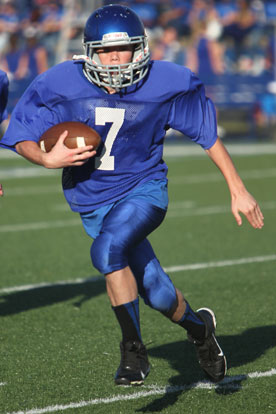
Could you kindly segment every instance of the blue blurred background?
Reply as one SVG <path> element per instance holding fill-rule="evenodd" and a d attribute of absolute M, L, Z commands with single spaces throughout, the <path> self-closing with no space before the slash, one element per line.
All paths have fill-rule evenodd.
<path fill-rule="evenodd" d="M 239 141 L 243 140 L 260 142 L 276 140 L 276 70 L 275 66 L 276 46 L 276 1 L 268 0 L 158 0 L 129 0 L 115 3 L 129 5 L 141 18 L 147 30 L 153 59 L 169 60 L 187 66 L 195 72 L 205 84 L 208 96 L 212 98 L 216 105 L 218 114 L 219 134 L 224 140 Z M 25 89 L 34 78 L 51 66 L 82 52 L 82 31 L 87 18 L 99 6 L 114 3 L 110 1 L 82 0 L 0 0 L 0 68 L 8 73 L 10 81 L 10 93 L 8 105 L 9 114 Z M 169 139 L 175 139 L 175 132 L 170 132 Z"/>

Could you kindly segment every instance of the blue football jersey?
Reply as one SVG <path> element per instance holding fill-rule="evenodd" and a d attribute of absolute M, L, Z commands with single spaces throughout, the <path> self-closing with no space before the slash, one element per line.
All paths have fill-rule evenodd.
<path fill-rule="evenodd" d="M 1 70 L 0 71 L 0 123 L 5 119 L 8 117 L 6 107 L 8 99 L 8 89 L 9 83 L 8 78 L 5 72 Z"/>
<path fill-rule="evenodd" d="M 147 77 L 137 85 L 132 86 L 113 94 L 108 94 L 102 89 L 88 81 L 83 72 L 83 61 L 67 61 L 53 67 L 36 78 L 22 96 L 13 112 L 9 126 L 1 142 L 1 146 L 13 148 L 16 143 L 26 140 L 38 141 L 44 131 L 55 124 L 67 121 L 78 121 L 89 125 L 99 133 L 103 141 L 96 156 L 80 167 L 65 168 L 63 172 L 63 187 L 65 196 L 73 211 L 87 212 L 120 199 L 126 195 L 136 186 L 149 180 L 166 178 L 167 167 L 162 158 L 165 133 L 168 128 L 172 128 L 183 133 L 206 149 L 210 148 L 217 139 L 216 115 L 213 103 L 205 95 L 204 87 L 198 78 L 188 69 L 170 62 L 152 61 Z"/>

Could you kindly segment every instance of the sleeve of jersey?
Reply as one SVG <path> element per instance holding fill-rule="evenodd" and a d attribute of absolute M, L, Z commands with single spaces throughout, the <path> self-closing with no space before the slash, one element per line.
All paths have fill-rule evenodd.
<path fill-rule="evenodd" d="M 9 83 L 7 75 L 3 72 L 3 75 L 1 80 L 2 86 L 1 84 L 0 101 L 0 124 L 3 120 L 7 119 L 8 115 L 6 108 L 6 107 L 8 100 L 8 89 Z"/>
<path fill-rule="evenodd" d="M 205 94 L 205 88 L 199 79 L 192 73 L 191 74 L 190 83 L 188 91 L 185 91 L 177 96 L 174 100 L 171 109 L 169 123 L 170 127 L 181 132 L 193 141 L 202 146 L 202 148 L 207 149 L 211 148 L 217 139 L 217 128 L 216 111 L 213 103 Z"/>
<path fill-rule="evenodd" d="M 53 119 L 55 115 L 44 101 L 41 96 L 41 92 L 35 80 L 24 93 L 13 110 L 9 125 L 0 143 L 1 147 L 15 151 L 15 144 L 22 141 L 33 141 L 37 142 L 45 129 L 47 129 L 44 124 L 55 123 Z"/>

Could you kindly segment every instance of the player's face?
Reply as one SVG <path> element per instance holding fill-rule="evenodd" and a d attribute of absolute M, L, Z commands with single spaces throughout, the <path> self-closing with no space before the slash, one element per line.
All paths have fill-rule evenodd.
<path fill-rule="evenodd" d="M 125 45 L 121 46 L 105 47 L 97 49 L 97 53 L 101 62 L 102 65 L 120 65 L 130 63 L 132 59 L 133 51 L 133 46 L 129 45 Z"/>

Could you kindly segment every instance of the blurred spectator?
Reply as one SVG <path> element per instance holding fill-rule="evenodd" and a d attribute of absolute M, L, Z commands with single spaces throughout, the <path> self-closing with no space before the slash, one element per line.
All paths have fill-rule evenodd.
<path fill-rule="evenodd" d="M 41 22 L 40 24 L 41 19 L 42 11 L 41 7 L 37 6 L 35 6 L 31 8 L 28 13 L 26 13 L 22 19 L 21 24 L 21 29 L 23 30 L 27 29 L 30 25 L 33 27 L 38 28 L 36 29 L 41 30 L 40 25 L 41 27 Z"/>
<path fill-rule="evenodd" d="M 198 22 L 206 20 L 210 9 L 214 7 L 213 2 L 210 0 L 193 0 L 191 8 L 189 14 L 188 20 L 191 27 Z"/>
<path fill-rule="evenodd" d="M 1 137 L 4 130 L 6 125 L 4 125 L 8 117 L 8 113 L 6 108 L 8 100 L 9 87 L 9 83 L 8 78 L 6 73 L 0 70 L 0 124 L 1 124 L 0 129 L 0 133 Z M 0 186 L 0 192 L 1 190 L 1 184 Z"/>
<path fill-rule="evenodd" d="M 34 27 L 30 26 L 23 32 L 24 40 L 22 43 L 19 33 L 14 33 L 9 36 L 9 46 L 6 52 L 1 56 L 1 69 L 7 73 L 10 81 L 18 81 L 24 78 L 27 82 L 31 82 L 37 75 L 45 71 L 48 67 L 47 54 L 45 48 L 38 43 L 38 32 Z"/>
<path fill-rule="evenodd" d="M 237 66 L 236 71 L 241 74 L 244 74 L 254 76 L 259 76 L 266 73 L 272 69 L 272 63 L 268 58 L 269 40 L 267 36 L 263 34 L 258 37 L 258 42 L 252 42 L 249 36 L 244 42 L 244 47 L 243 51 L 240 56 L 237 60 Z"/>
<path fill-rule="evenodd" d="M 236 51 L 237 59 L 242 52 L 244 45 L 244 41 L 246 37 L 254 28 L 256 24 L 257 20 L 255 15 L 250 6 L 250 1 L 246 0 L 237 0 L 235 10 L 232 11 L 224 16 L 221 20 L 223 27 L 223 37 L 227 37 L 229 36 L 234 40 Z"/>
<path fill-rule="evenodd" d="M 275 54 L 276 48 L 276 36 L 274 35 L 274 31 L 269 35 L 268 45 L 266 49 L 265 54 L 267 62 L 267 66 L 273 68 L 271 69 L 276 68 L 276 58 Z"/>
<path fill-rule="evenodd" d="M 39 34 L 38 30 L 34 27 L 31 26 L 24 30 L 24 35 L 26 42 L 26 44 L 23 55 L 24 56 L 25 74 L 25 78 L 30 82 L 38 75 L 42 73 L 48 69 L 48 61 L 47 52 L 44 46 L 39 43 Z"/>
<path fill-rule="evenodd" d="M 188 21 L 188 17 L 191 6 L 191 2 L 183 0 L 161 0 L 159 3 L 159 17 L 157 22 L 163 29 L 169 26 L 175 28 L 180 36 L 186 36 L 190 34 L 190 29 Z"/>
<path fill-rule="evenodd" d="M 41 42 L 45 47 L 48 54 L 49 64 L 52 65 L 55 63 L 55 58 L 56 50 L 60 33 L 62 27 L 64 12 L 63 8 L 61 4 L 54 0 L 47 0 L 49 1 L 41 0 L 36 0 L 36 4 L 41 5 L 39 20 L 39 26 L 42 33 Z"/>
<path fill-rule="evenodd" d="M 208 32 L 208 25 L 205 19 L 193 24 L 193 27 L 190 40 L 190 44 L 187 48 L 187 66 L 199 76 L 203 81 L 208 83 L 213 77 L 221 74 L 225 72 L 224 57 L 224 48 L 222 44 L 216 40 L 215 36 L 214 36 Z"/>
<path fill-rule="evenodd" d="M 0 53 L 6 47 L 10 33 L 15 33 L 19 28 L 19 18 L 17 14 L 14 2 L 10 0 L 5 0 L 7 1 L 2 1 L 0 4 Z"/>
<path fill-rule="evenodd" d="M 276 124 L 276 81 L 272 81 L 268 83 L 266 93 L 262 95 L 260 99 L 259 106 L 260 111 L 256 120 L 257 120 L 258 126 L 275 126 Z"/>
<path fill-rule="evenodd" d="M 7 73 L 8 77 L 10 81 L 22 79 L 26 74 L 26 66 L 24 61 L 22 45 L 20 40 L 20 36 L 18 32 L 9 34 L 8 38 L 8 42 L 6 46 L 6 49 L 2 50 L 0 68 Z"/>
<path fill-rule="evenodd" d="M 0 17 L 1 23 L 5 25 L 4 30 L 10 33 L 17 31 L 19 23 L 20 20 L 16 9 L 15 4 L 12 0 L 6 0 L 0 4 Z"/>
<path fill-rule="evenodd" d="M 226 25 L 233 19 L 233 15 L 237 10 L 236 2 L 231 0 L 221 0 L 217 2 L 216 3 L 215 8 L 216 8 L 220 21 L 225 25 Z"/>
<path fill-rule="evenodd" d="M 7 108 L 9 113 L 10 114 L 18 99 L 33 79 L 39 74 L 45 71 L 48 67 L 47 53 L 45 48 L 38 42 L 39 40 L 37 29 L 31 26 L 24 30 L 22 40 L 19 33 L 14 33 L 10 34 L 7 50 L 2 54 L 0 68 L 7 73 L 10 81 L 10 89 L 9 100 Z"/>
<path fill-rule="evenodd" d="M 7 109 L 9 116 L 11 113 L 13 108 L 21 95 L 23 91 L 22 83 L 26 72 L 26 66 L 20 37 L 19 33 L 11 33 L 9 36 L 8 43 L 6 49 L 2 53 L 0 61 L 1 62 L 0 67 L 3 70 L 7 73 L 10 82 L 9 93 L 9 98 L 8 102 Z"/>
<path fill-rule="evenodd" d="M 175 27 L 167 26 L 162 33 L 160 37 L 156 42 L 152 44 L 152 60 L 162 60 L 171 61 L 183 65 L 185 64 L 185 55 L 184 51 L 181 47 L 180 41 L 179 40 L 177 31 Z"/>
<path fill-rule="evenodd" d="M 152 29 L 156 24 L 158 16 L 158 11 L 157 2 L 150 2 L 146 0 L 137 0 L 134 2 L 128 2 L 132 4 L 128 5 L 134 10 L 141 19 L 143 22 L 146 28 Z M 109 3 L 113 3 L 115 2 L 111 2 Z"/>

